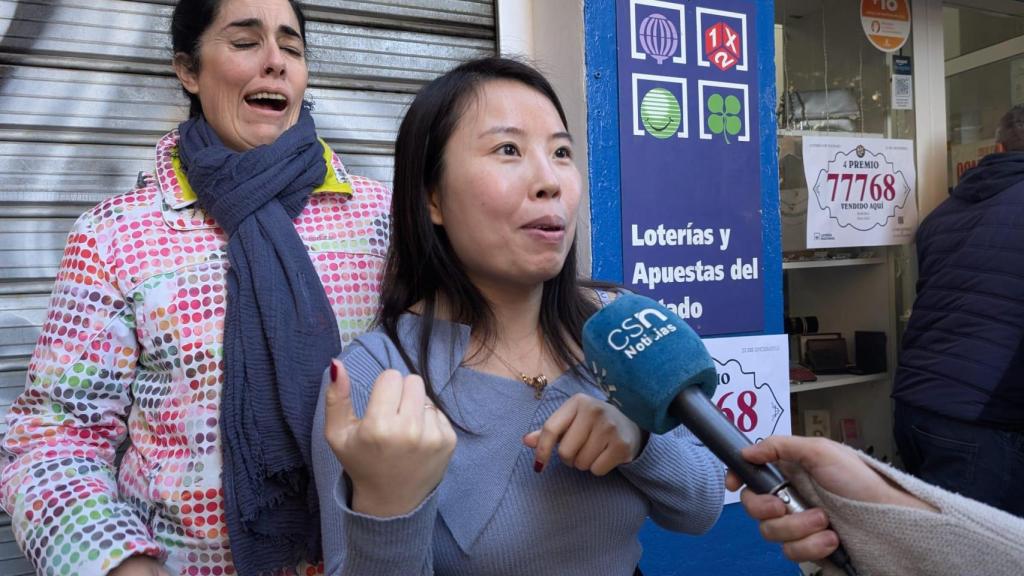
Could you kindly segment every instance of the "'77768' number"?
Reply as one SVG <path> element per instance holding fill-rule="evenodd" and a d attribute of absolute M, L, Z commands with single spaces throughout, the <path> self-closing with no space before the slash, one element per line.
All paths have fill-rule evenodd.
<path fill-rule="evenodd" d="M 831 201 L 836 201 L 837 195 L 840 191 L 842 184 L 846 183 L 845 197 L 843 201 L 850 202 L 852 192 L 855 196 L 855 185 L 860 183 L 860 196 L 858 201 L 865 202 L 865 195 L 870 194 L 871 201 L 895 201 L 896 193 L 894 186 L 896 180 L 894 174 L 876 174 L 869 179 L 869 174 L 861 174 L 845 173 L 839 174 L 829 173 L 826 180 L 832 183 L 832 190 Z M 882 177 L 882 183 L 877 182 Z"/>

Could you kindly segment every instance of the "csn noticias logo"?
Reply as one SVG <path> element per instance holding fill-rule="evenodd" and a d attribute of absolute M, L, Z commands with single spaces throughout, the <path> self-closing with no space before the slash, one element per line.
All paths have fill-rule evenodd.
<path fill-rule="evenodd" d="M 677 327 L 669 321 L 668 317 L 659 310 L 652 308 L 648 308 L 637 312 L 627 318 L 616 328 L 610 331 L 607 338 L 607 342 L 610 348 L 616 351 L 624 353 L 628 359 L 632 359 L 652 345 L 663 337 L 677 331 Z M 652 317 L 657 321 L 651 321 Z"/>

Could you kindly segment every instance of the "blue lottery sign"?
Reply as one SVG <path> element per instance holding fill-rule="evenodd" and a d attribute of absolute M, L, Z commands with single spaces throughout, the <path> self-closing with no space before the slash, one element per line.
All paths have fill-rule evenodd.
<path fill-rule="evenodd" d="M 761 182 L 758 95 L 756 8 L 752 2 L 728 0 L 674 2 L 666 0 L 621 0 L 617 2 L 618 70 L 623 282 L 632 290 L 658 300 L 684 318 L 701 336 L 761 331 L 764 326 L 764 259 L 762 253 Z"/>

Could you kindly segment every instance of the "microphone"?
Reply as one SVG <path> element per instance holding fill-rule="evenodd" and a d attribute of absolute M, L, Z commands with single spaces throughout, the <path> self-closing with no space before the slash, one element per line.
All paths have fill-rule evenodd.
<path fill-rule="evenodd" d="M 780 498 L 792 514 L 807 509 L 792 486 L 773 465 L 755 465 L 745 460 L 739 451 L 752 443 L 711 401 L 718 383 L 717 370 L 700 337 L 677 315 L 652 299 L 633 294 L 623 294 L 589 318 L 583 329 L 583 345 L 586 362 L 613 404 L 641 428 L 652 433 L 663 434 L 683 424 L 757 494 L 774 494 Z M 842 544 L 827 558 L 851 576 L 858 576 Z"/>

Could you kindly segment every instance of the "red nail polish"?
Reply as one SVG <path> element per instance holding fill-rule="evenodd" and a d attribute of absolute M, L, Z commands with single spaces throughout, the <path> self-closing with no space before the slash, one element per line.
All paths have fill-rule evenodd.
<path fill-rule="evenodd" d="M 535 473 L 539 473 L 543 470 L 544 466 L 544 465 L 541 461 L 537 460 L 535 460 L 533 467 L 533 469 Z"/>
<path fill-rule="evenodd" d="M 331 361 L 330 366 L 330 376 L 332 381 L 336 380 L 338 375 L 338 371 L 337 364 L 333 361 Z"/>

